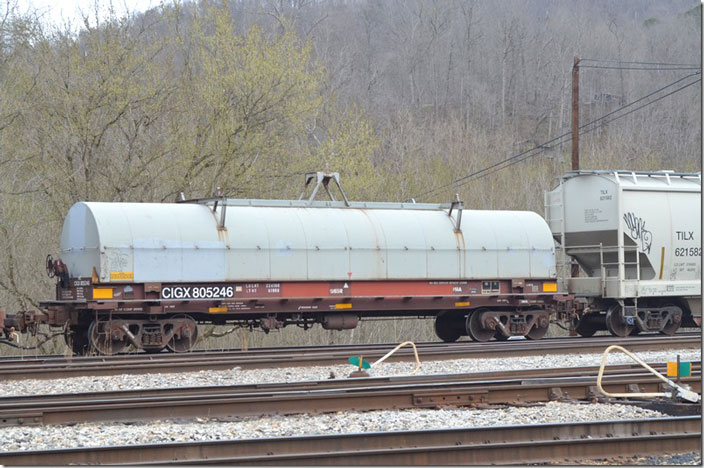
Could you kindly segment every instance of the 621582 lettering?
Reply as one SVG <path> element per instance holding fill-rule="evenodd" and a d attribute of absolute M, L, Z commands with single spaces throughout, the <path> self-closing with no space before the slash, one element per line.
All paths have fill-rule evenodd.
<path fill-rule="evenodd" d="M 702 247 L 684 247 L 682 248 L 675 248 L 675 257 L 690 256 L 701 256 Z"/>

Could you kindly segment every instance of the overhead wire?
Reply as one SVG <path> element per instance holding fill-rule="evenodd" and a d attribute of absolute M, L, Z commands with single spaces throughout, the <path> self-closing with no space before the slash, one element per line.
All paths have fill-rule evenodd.
<path fill-rule="evenodd" d="M 643 65 L 673 66 L 691 67 L 695 67 L 699 68 L 702 65 L 694 64 L 673 63 L 663 62 L 654 62 L 636 61 L 632 61 L 612 60 L 600 59 L 580 58 L 578 63 L 585 62 L 591 62 L 614 63 L 622 64 Z M 583 67 L 583 64 L 578 66 Z"/>
<path fill-rule="evenodd" d="M 579 135 L 583 135 L 589 133 L 610 123 L 645 107 L 655 103 L 667 97 L 691 86 L 701 81 L 701 77 L 668 93 L 620 115 L 596 125 L 589 129 L 583 130 L 587 127 L 605 119 L 609 115 L 613 115 L 614 113 L 632 105 L 636 103 L 636 101 L 614 111 L 579 127 L 580 129 Z M 517 159 L 493 171 L 476 176 L 473 180 L 479 179 L 485 176 L 490 175 L 515 164 L 517 164 L 537 155 L 538 154 L 532 154 L 520 159 Z M 470 180 L 467 180 L 456 186 L 460 187 L 470 182 Z M 569 132 L 567 134 L 569 135 L 573 132 Z"/>
<path fill-rule="evenodd" d="M 663 71 L 693 70 L 697 70 L 701 67 L 694 66 L 690 67 L 662 67 L 658 66 L 626 67 L 609 66 L 587 65 L 580 65 L 579 68 L 611 69 L 620 70 L 640 70 Z"/>
<path fill-rule="evenodd" d="M 548 141 L 542 143 L 503 160 L 454 180 L 451 182 L 426 191 L 412 198 L 412 200 L 434 193 L 445 188 L 453 186 L 457 188 L 464 186 L 472 179 L 478 179 L 490 174 L 494 173 L 535 156 L 532 152 L 545 150 L 548 146 L 573 133 L 569 131 Z M 601 121 L 614 114 L 634 105 L 679 83 L 693 76 L 701 74 L 700 71 L 686 75 L 644 96 L 581 126 L 578 128 L 582 129 Z M 624 114 L 616 117 L 602 124 L 584 132 L 580 131 L 580 135 L 590 132 L 608 123 L 618 119 L 682 90 L 700 81 L 700 78 L 692 82 Z"/>
<path fill-rule="evenodd" d="M 652 100 L 623 114 L 617 116 L 591 129 L 579 132 L 581 136 L 582 135 L 588 133 L 602 126 L 619 119 L 624 117 L 632 113 L 645 107 L 655 103 L 669 96 L 685 89 L 701 81 L 701 77 L 668 93 L 658 97 Z M 607 116 L 603 116 L 596 120 L 602 120 Z M 585 126 L 593 124 L 595 121 L 585 124 Z"/>
<path fill-rule="evenodd" d="M 593 131 L 604 126 L 609 123 L 624 117 L 634 112 L 654 103 L 701 81 L 701 78 L 698 79 L 653 100 L 631 110 L 626 113 L 617 116 L 611 119 L 605 121 L 588 129 L 580 131 L 579 134 L 582 135 Z M 495 170 L 475 176 L 472 180 L 477 180 L 489 175 L 493 174 L 501 170 L 519 163 L 538 155 L 539 153 L 528 155 L 522 158 L 513 160 L 509 163 L 495 169 Z M 604 120 L 607 116 L 603 116 L 579 127 L 580 129 L 584 129 L 588 126 L 592 125 L 597 122 Z M 465 185 L 471 181 L 471 180 L 466 180 L 461 183 L 456 185 L 457 188 Z M 627 106 L 624 106 L 618 110 L 622 110 Z M 569 131 L 567 135 L 572 134 Z M 509 160 L 504 160 L 505 162 Z"/>
<path fill-rule="evenodd" d="M 539 145 L 534 146 L 534 147 L 512 156 L 511 157 L 493 164 L 487 167 L 466 175 L 447 184 L 434 188 L 422 193 L 415 197 L 413 199 L 428 195 L 445 188 L 452 186 L 460 186 L 463 184 L 457 184 L 467 179 L 473 177 L 482 172 L 487 171 L 510 160 L 517 158 L 533 151 L 535 151 L 544 147 L 571 133 L 570 131 L 563 134 Z"/>
<path fill-rule="evenodd" d="M 666 85 L 623 106 L 619 108 L 607 113 L 596 119 L 579 127 L 581 128 L 590 125 L 611 115 L 638 103 L 673 86 L 678 84 L 693 76 L 699 75 L 702 72 L 696 72 L 684 76 Z"/>

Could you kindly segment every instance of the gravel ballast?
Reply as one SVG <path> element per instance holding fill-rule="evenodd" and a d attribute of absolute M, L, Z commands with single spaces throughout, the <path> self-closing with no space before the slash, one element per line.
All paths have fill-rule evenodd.
<path fill-rule="evenodd" d="M 225 421 L 198 419 L 191 421 L 156 421 L 133 423 L 84 424 L 28 427 L 18 426 L 0 428 L 0 451 L 15 451 L 156 443 L 200 441 L 387 431 L 550 423 L 580 421 L 618 420 L 663 417 L 662 413 L 633 406 L 615 404 L 551 402 L 533 407 L 417 409 L 398 411 L 343 412 L 333 414 L 254 417 L 243 417 Z M 90 392 L 155 388 L 209 386 L 318 380 L 347 377 L 354 367 L 348 364 L 330 366 L 250 370 L 234 369 L 223 371 L 204 371 L 184 373 L 80 377 L 46 380 L 0 381 L 0 396 Z M 423 362 L 419 374 L 449 374 L 566 367 L 596 366 L 601 363 L 602 354 L 537 356 Z M 681 350 L 641 352 L 636 355 L 647 362 L 663 362 L 676 359 L 677 354 L 685 361 L 700 361 L 700 350 Z M 407 374 L 414 369 L 415 363 L 383 363 L 370 372 L 376 377 Z M 607 362 L 612 365 L 634 363 L 631 359 L 621 353 L 613 353 Z"/>
<path fill-rule="evenodd" d="M 626 405 L 593 403 L 585 404 L 551 402 L 533 407 L 511 407 L 496 409 L 453 408 L 436 410 L 424 409 L 397 411 L 346 412 L 317 415 L 270 416 L 264 417 L 244 417 L 226 421 L 201 419 L 183 422 L 161 421 L 143 423 L 79 424 L 69 426 L 9 427 L 0 429 L 0 451 L 14 451 L 101 446 L 115 446 L 154 443 L 185 442 L 294 436 L 428 429 L 481 427 L 507 425 L 526 425 L 581 421 L 637 419 L 663 417 L 659 412 Z"/>
<path fill-rule="evenodd" d="M 328 379 L 332 375 L 336 378 L 346 378 L 355 368 L 347 363 L 333 366 L 280 368 L 276 369 L 243 370 L 238 368 L 227 370 L 208 370 L 181 373 L 75 377 L 62 379 L 5 381 L 0 383 L 0 395 L 6 396 L 67 393 L 78 393 L 157 388 L 238 385 L 243 384 L 291 382 Z M 566 367 L 599 366 L 601 362 L 602 354 L 555 355 L 478 359 L 467 359 L 423 362 L 417 375 L 470 373 L 530 369 L 544 369 Z M 635 355 L 648 363 L 675 361 L 678 353 L 683 361 L 701 361 L 701 350 L 683 350 L 640 352 Z M 370 371 L 372 377 L 407 375 L 415 368 L 415 363 L 395 363 L 385 362 Z M 609 355 L 608 364 L 634 364 L 633 360 L 621 353 L 614 352 Z"/>
<path fill-rule="evenodd" d="M 576 460 L 569 460 L 569 465 L 587 465 L 591 466 L 598 465 L 624 465 L 633 466 L 637 465 L 642 466 L 667 465 L 685 465 L 702 466 L 702 457 L 700 452 L 689 452 L 685 453 L 665 454 L 658 456 L 621 457 L 604 459 Z M 560 463 L 563 465 L 568 463 Z"/>

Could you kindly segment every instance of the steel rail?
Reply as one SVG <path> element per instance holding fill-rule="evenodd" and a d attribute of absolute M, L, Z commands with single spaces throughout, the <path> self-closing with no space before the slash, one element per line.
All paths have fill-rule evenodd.
<path fill-rule="evenodd" d="M 253 348 L 245 351 L 238 349 L 197 349 L 189 351 L 186 355 L 203 357 L 228 355 L 247 356 L 266 355 L 280 353 L 299 353 L 325 351 L 344 351 L 373 350 L 378 349 L 380 352 L 396 345 L 398 343 L 374 343 L 370 344 L 307 345 L 267 347 Z M 0 357 L 0 363 L 12 363 L 20 365 L 27 362 L 41 362 L 45 363 L 56 362 L 64 362 L 73 359 L 81 359 L 87 361 L 108 362 L 112 360 L 120 360 L 136 355 L 148 360 L 182 359 L 185 354 L 162 352 L 158 353 L 126 352 L 110 356 L 98 356 L 92 355 L 69 358 L 65 355 L 28 355 L 22 356 L 16 355 Z M 448 346 L 443 342 L 418 342 L 416 346 L 430 348 Z M 452 344 L 458 346 L 477 343 L 469 341 L 462 341 Z M 699 334 L 679 333 L 673 336 L 696 336 Z M 561 337 L 554 340 L 574 339 L 572 338 Z"/>
<path fill-rule="evenodd" d="M 207 386 L 155 388 L 77 393 L 22 395 L 0 397 L 0 409 L 7 409 L 21 405 L 52 404 L 64 404 L 68 402 L 84 402 L 88 400 L 121 400 L 137 398 L 149 398 L 167 396 L 194 396 L 249 392 L 317 390 L 344 388 L 441 382 L 464 382 L 482 380 L 502 380 L 554 378 L 571 378 L 583 376 L 597 377 L 599 366 L 542 369 L 531 369 L 500 371 L 406 376 L 383 376 L 364 378 L 340 378 L 323 380 Z M 635 364 L 609 365 L 605 370 L 605 375 L 646 373 L 639 365 Z M 701 362 L 692 362 L 692 372 L 701 372 Z M 666 364 L 650 364 L 661 373 L 666 371 Z"/>
<path fill-rule="evenodd" d="M 346 363 L 347 357 L 361 355 L 368 359 L 379 358 L 395 345 L 374 344 L 338 347 L 294 348 L 273 348 L 262 350 L 189 353 L 179 354 L 130 354 L 115 356 L 57 358 L 16 358 L 0 360 L 0 379 L 8 380 L 61 378 L 65 377 L 178 372 L 206 370 L 223 370 L 237 367 L 244 369 L 334 365 Z M 469 358 L 510 357 L 516 356 L 597 352 L 612 344 L 624 345 L 634 351 L 686 348 L 701 348 L 701 334 L 685 334 L 672 336 L 634 337 L 625 338 L 603 337 L 585 339 L 573 338 L 546 339 L 538 341 L 519 340 L 490 343 L 464 342 L 454 343 L 429 343 L 418 346 L 422 361 Z M 412 359 L 412 351 L 403 348 L 388 360 L 397 362 Z"/>
<path fill-rule="evenodd" d="M 492 375 L 476 374 L 409 377 L 398 379 L 353 379 L 342 381 L 312 382 L 287 386 L 273 385 L 223 387 L 208 391 L 200 388 L 151 390 L 144 395 L 134 392 L 111 392 L 111 395 L 91 394 L 83 398 L 79 395 L 14 397 L 0 399 L 0 425 L 61 424 L 86 422 L 123 421 L 204 417 L 224 418 L 278 414 L 320 413 L 350 410 L 371 410 L 450 406 L 483 406 L 493 404 L 533 403 L 555 400 L 592 400 L 602 398 L 596 391 L 594 374 L 586 375 L 578 370 L 562 369 L 537 371 L 532 375 L 523 372 L 496 373 Z M 651 374 L 635 368 L 621 368 L 608 375 L 602 384 L 607 391 L 634 392 L 659 390 L 662 383 Z M 701 364 L 697 363 L 695 375 L 682 380 L 701 392 Z"/>
<path fill-rule="evenodd" d="M 120 446 L 80 448 L 0 453 L 0 465 L 133 464 L 158 464 L 297 465 L 480 465 L 561 462 L 565 463 L 583 460 L 701 450 L 701 416 L 646 419 L 463 428 L 305 436 Z"/>
<path fill-rule="evenodd" d="M 110 356 L 97 355 L 68 357 L 64 355 L 20 355 L 0 356 L 0 365 L 13 365 L 23 366 L 29 363 L 61 363 L 78 359 L 87 362 L 93 361 L 101 362 L 119 361 L 123 359 L 138 356 L 148 361 L 174 359 L 182 359 L 183 355 L 205 357 L 234 355 L 239 356 L 253 356 L 287 353 L 294 354 L 310 352 L 357 352 L 369 350 L 383 352 L 398 344 L 396 343 L 374 343 L 368 344 L 308 345 L 266 347 L 254 348 L 244 351 L 237 349 L 213 349 L 193 350 L 183 354 L 163 352 L 157 353 L 128 352 Z M 683 332 L 670 336 L 655 334 L 624 337 L 616 337 L 608 335 L 587 338 L 575 337 L 565 337 L 543 338 L 539 342 L 527 340 L 492 341 L 488 342 L 460 341 L 454 343 L 436 342 L 416 342 L 417 347 L 428 349 L 438 348 L 445 349 L 449 346 L 461 349 L 465 347 L 484 347 L 490 349 L 500 348 L 508 344 L 518 346 L 522 343 L 568 345 L 572 342 L 586 344 L 595 340 L 606 346 L 612 341 L 637 343 L 651 340 L 655 343 L 683 340 L 687 344 L 693 339 L 702 337 L 701 332 Z"/>

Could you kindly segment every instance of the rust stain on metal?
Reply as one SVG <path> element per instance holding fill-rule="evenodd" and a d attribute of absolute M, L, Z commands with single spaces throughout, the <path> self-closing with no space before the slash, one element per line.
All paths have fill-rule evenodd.
<path fill-rule="evenodd" d="M 662 453 L 664 447 L 673 452 L 698 451 L 701 447 L 701 417 L 671 417 L 667 418 L 598 422 L 577 422 L 532 426 L 490 427 L 292 437 L 139 445 L 0 453 L 0 463 L 8 465 L 44 465 L 93 464 L 146 463 L 167 464 L 180 461 L 195 464 L 217 463 L 232 465 L 319 465 L 476 465 L 560 462 Z"/>

